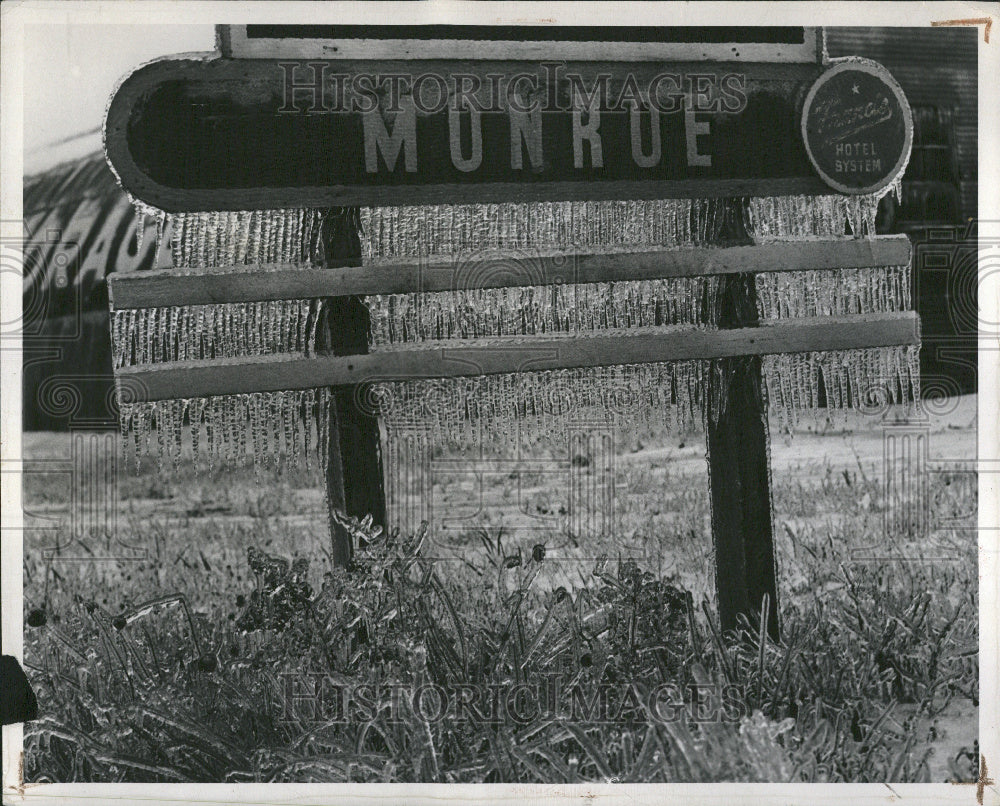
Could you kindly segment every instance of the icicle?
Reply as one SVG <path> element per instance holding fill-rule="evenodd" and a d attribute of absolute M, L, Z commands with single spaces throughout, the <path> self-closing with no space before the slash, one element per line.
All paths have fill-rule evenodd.
<path fill-rule="evenodd" d="M 371 322 L 370 345 L 374 350 L 380 346 L 445 339 L 462 339 L 674 325 L 705 325 L 710 323 L 712 304 L 718 285 L 717 278 L 697 277 L 580 285 L 527 286 L 514 288 L 480 289 L 422 294 L 399 294 L 366 297 Z"/>
<path fill-rule="evenodd" d="M 134 197 L 129 194 L 129 200 L 135 212 L 135 223 L 137 250 L 137 254 L 141 252 L 144 240 L 146 221 L 147 217 L 153 217 L 157 223 L 158 231 L 156 246 L 158 250 L 159 244 L 159 230 L 160 222 L 166 217 L 164 211 L 157 209 Z"/>
<path fill-rule="evenodd" d="M 154 254 L 154 264 L 159 254 L 164 239 L 164 235 L 166 224 L 166 213 L 159 209 L 156 213 L 156 230 Z"/>
<path fill-rule="evenodd" d="M 633 247 L 637 245 L 676 245 L 716 241 L 725 219 L 723 212 L 731 202 L 724 199 L 693 200 L 687 199 L 660 199 L 595 202 L 544 202 L 525 204 L 450 205 L 361 208 L 363 255 L 367 261 L 376 262 L 380 259 L 440 254 L 475 253 L 485 249 L 527 249 L 543 247 Z"/>
<path fill-rule="evenodd" d="M 135 206 L 135 213 L 136 241 L 136 254 L 141 253 L 143 242 L 145 226 L 146 210 L 144 206 Z"/>
<path fill-rule="evenodd" d="M 562 370 L 472 377 L 379 383 L 374 393 L 388 434 L 405 431 L 419 424 L 425 426 L 445 444 L 464 449 L 481 447 L 485 444 L 511 449 L 521 437 L 559 446 L 566 438 L 566 428 L 577 422 L 605 422 L 628 428 L 673 422 L 682 430 L 700 422 L 703 394 L 698 391 L 705 375 L 699 361 Z"/>
<path fill-rule="evenodd" d="M 269 462 L 284 462 L 288 467 L 312 466 L 310 451 L 314 445 L 325 455 L 326 442 L 313 434 L 325 434 L 327 427 L 325 419 L 329 414 L 329 388 L 321 388 L 140 403 L 126 403 L 119 408 L 123 450 L 128 446 L 133 450 L 137 469 L 143 454 L 149 455 L 153 447 L 152 432 L 156 432 L 155 443 L 158 461 L 169 460 L 176 468 L 181 460 L 185 419 L 190 432 L 196 470 L 201 466 L 204 452 L 210 469 L 218 462 L 224 465 L 242 465 L 252 461 L 258 468 Z"/>
<path fill-rule="evenodd" d="M 175 229 L 175 236 L 172 242 L 174 263 L 177 267 L 195 267 L 237 265 L 296 264 L 311 261 L 314 237 L 324 213 L 320 210 L 282 209 L 265 211 L 217 211 L 174 214 L 172 218 Z"/>
<path fill-rule="evenodd" d="M 775 319 L 901 311 L 912 309 L 908 266 L 859 268 L 813 271 L 771 272 L 756 274 L 756 284 L 759 312 L 762 319 Z"/>
<path fill-rule="evenodd" d="M 112 311 L 111 328 L 115 368 L 119 369 L 127 365 L 283 353 L 307 354 L 311 349 L 314 336 L 307 327 L 312 305 L 311 300 L 291 300 L 263 303 L 235 303 Z M 138 355 L 132 347 L 134 342 L 140 346 Z"/>
<path fill-rule="evenodd" d="M 137 473 L 141 467 L 141 458 L 144 453 L 149 454 L 149 442 L 150 424 L 155 408 L 155 403 L 144 402 L 140 403 L 119 403 L 119 409 L 123 451 L 132 453 Z"/>
<path fill-rule="evenodd" d="M 119 442 L 121 449 L 121 453 L 125 467 L 128 466 L 130 454 L 134 455 L 131 449 L 131 439 L 134 435 L 136 430 L 135 425 L 135 416 L 136 404 L 123 402 L 118 400 L 119 424 Z"/>
<path fill-rule="evenodd" d="M 893 405 L 915 405 L 919 398 L 919 347 L 910 345 L 853 350 L 764 356 L 763 371 L 772 406 L 787 424 L 793 425 L 798 411 L 817 407 L 824 401 L 827 409 L 853 409 L 867 412 L 878 411 Z M 819 389 L 820 382 L 824 391 L 825 401 L 820 400 Z"/>

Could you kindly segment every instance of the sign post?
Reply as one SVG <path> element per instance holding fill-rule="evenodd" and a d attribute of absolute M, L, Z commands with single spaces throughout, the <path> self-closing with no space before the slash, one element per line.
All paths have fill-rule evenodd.
<path fill-rule="evenodd" d="M 387 523 L 380 438 L 377 418 L 358 405 L 360 390 L 357 385 L 331 388 L 332 399 L 329 411 L 327 461 L 325 476 L 332 542 L 332 559 L 336 565 L 348 567 L 354 549 L 352 537 L 334 515 L 333 509 L 360 520 L 369 514 L 377 525 Z M 328 296 L 320 309 L 324 318 L 318 325 L 317 354 L 343 356 L 368 353 L 369 312 L 361 296 Z M 324 269 L 359 266 L 361 253 L 356 224 L 357 208 L 344 208 L 331 211 L 324 219 L 320 234 Z"/>
<path fill-rule="evenodd" d="M 768 444 L 769 440 L 767 406 L 764 398 L 761 359 L 758 355 L 719 359 L 718 370 L 710 375 L 710 397 L 717 396 L 720 402 L 717 416 L 706 417 L 709 478 L 720 626 L 725 631 L 737 628 L 740 614 L 746 616 L 750 622 L 761 613 L 764 596 L 768 599 L 767 631 L 774 640 L 779 636 L 778 602 Z M 753 327 L 759 324 L 753 274 L 736 274 L 725 278 L 720 297 L 719 328 Z"/>

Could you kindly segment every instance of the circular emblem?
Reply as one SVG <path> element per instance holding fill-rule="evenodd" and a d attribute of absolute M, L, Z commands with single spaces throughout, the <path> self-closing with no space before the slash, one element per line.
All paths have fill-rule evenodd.
<path fill-rule="evenodd" d="M 912 117 L 909 105 L 900 87 L 884 67 L 873 61 L 853 58 L 835 64 L 817 79 L 806 96 L 802 114 L 802 133 L 807 154 L 817 173 L 829 186 L 843 193 L 856 194 L 874 193 L 892 184 L 903 172 L 909 159 L 912 142 Z"/>

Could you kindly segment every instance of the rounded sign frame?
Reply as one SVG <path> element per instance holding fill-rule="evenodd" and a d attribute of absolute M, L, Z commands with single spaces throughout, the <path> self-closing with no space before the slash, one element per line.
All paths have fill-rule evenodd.
<path fill-rule="evenodd" d="M 801 117 L 801 132 L 806 153 L 811 164 L 818 175 L 828 186 L 842 193 L 853 195 L 871 195 L 892 186 L 901 178 L 909 162 L 913 141 L 913 122 L 912 111 L 900 85 L 883 65 L 871 60 L 858 57 L 849 57 L 842 60 L 837 60 L 814 81 L 804 100 Z M 900 155 L 890 170 L 884 173 L 877 182 L 864 186 L 852 186 L 837 180 L 826 171 L 814 152 L 809 135 L 809 118 L 813 103 L 819 91 L 835 77 L 851 71 L 862 73 L 877 79 L 885 85 L 895 98 L 902 112 L 904 133 L 904 140 Z"/>

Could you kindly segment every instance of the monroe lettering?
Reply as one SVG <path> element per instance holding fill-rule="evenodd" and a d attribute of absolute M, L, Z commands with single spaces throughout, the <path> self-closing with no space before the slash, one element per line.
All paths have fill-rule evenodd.
<path fill-rule="evenodd" d="M 419 152 L 418 102 L 406 96 L 399 100 L 399 112 L 375 109 L 362 115 L 365 163 L 366 173 L 373 174 L 394 171 L 401 161 L 407 174 L 420 171 Z M 520 93 L 507 113 L 505 129 L 509 135 L 509 165 L 513 171 L 539 171 L 545 163 L 545 127 L 555 122 L 540 107 L 533 107 Z M 482 165 L 484 150 L 494 159 L 499 156 L 484 139 L 484 113 L 470 103 L 462 110 L 449 108 L 447 112 L 447 142 L 431 144 L 436 154 L 439 149 L 449 154 L 452 165 L 461 172 L 473 172 Z M 605 143 L 601 127 L 608 115 L 603 115 L 596 95 L 589 95 L 590 105 L 575 107 L 571 113 L 571 142 L 574 169 L 602 169 L 605 163 Z M 666 116 L 654 106 L 644 109 L 636 101 L 627 112 L 631 161 L 639 168 L 656 168 L 665 158 L 663 127 Z M 712 167 L 712 156 L 699 138 L 711 135 L 711 121 L 698 118 L 696 109 L 682 104 L 683 142 L 687 167 Z"/>
<path fill-rule="evenodd" d="M 651 170 L 680 163 L 689 167 L 712 168 L 712 114 L 740 114 L 747 106 L 746 76 L 734 74 L 664 72 L 640 80 L 630 72 L 623 77 L 601 72 L 580 75 L 567 70 L 565 64 L 545 61 L 536 72 L 421 74 L 334 73 L 325 62 L 280 62 L 284 95 L 281 113 L 343 113 L 360 117 L 365 173 L 377 175 L 396 172 L 419 173 L 445 156 L 455 170 L 469 174 L 502 160 L 514 171 L 541 172 L 565 153 L 577 171 L 603 170 L 610 159 L 620 167 L 622 155 L 637 169 Z M 442 125 L 428 123 L 427 118 L 442 118 Z"/>

